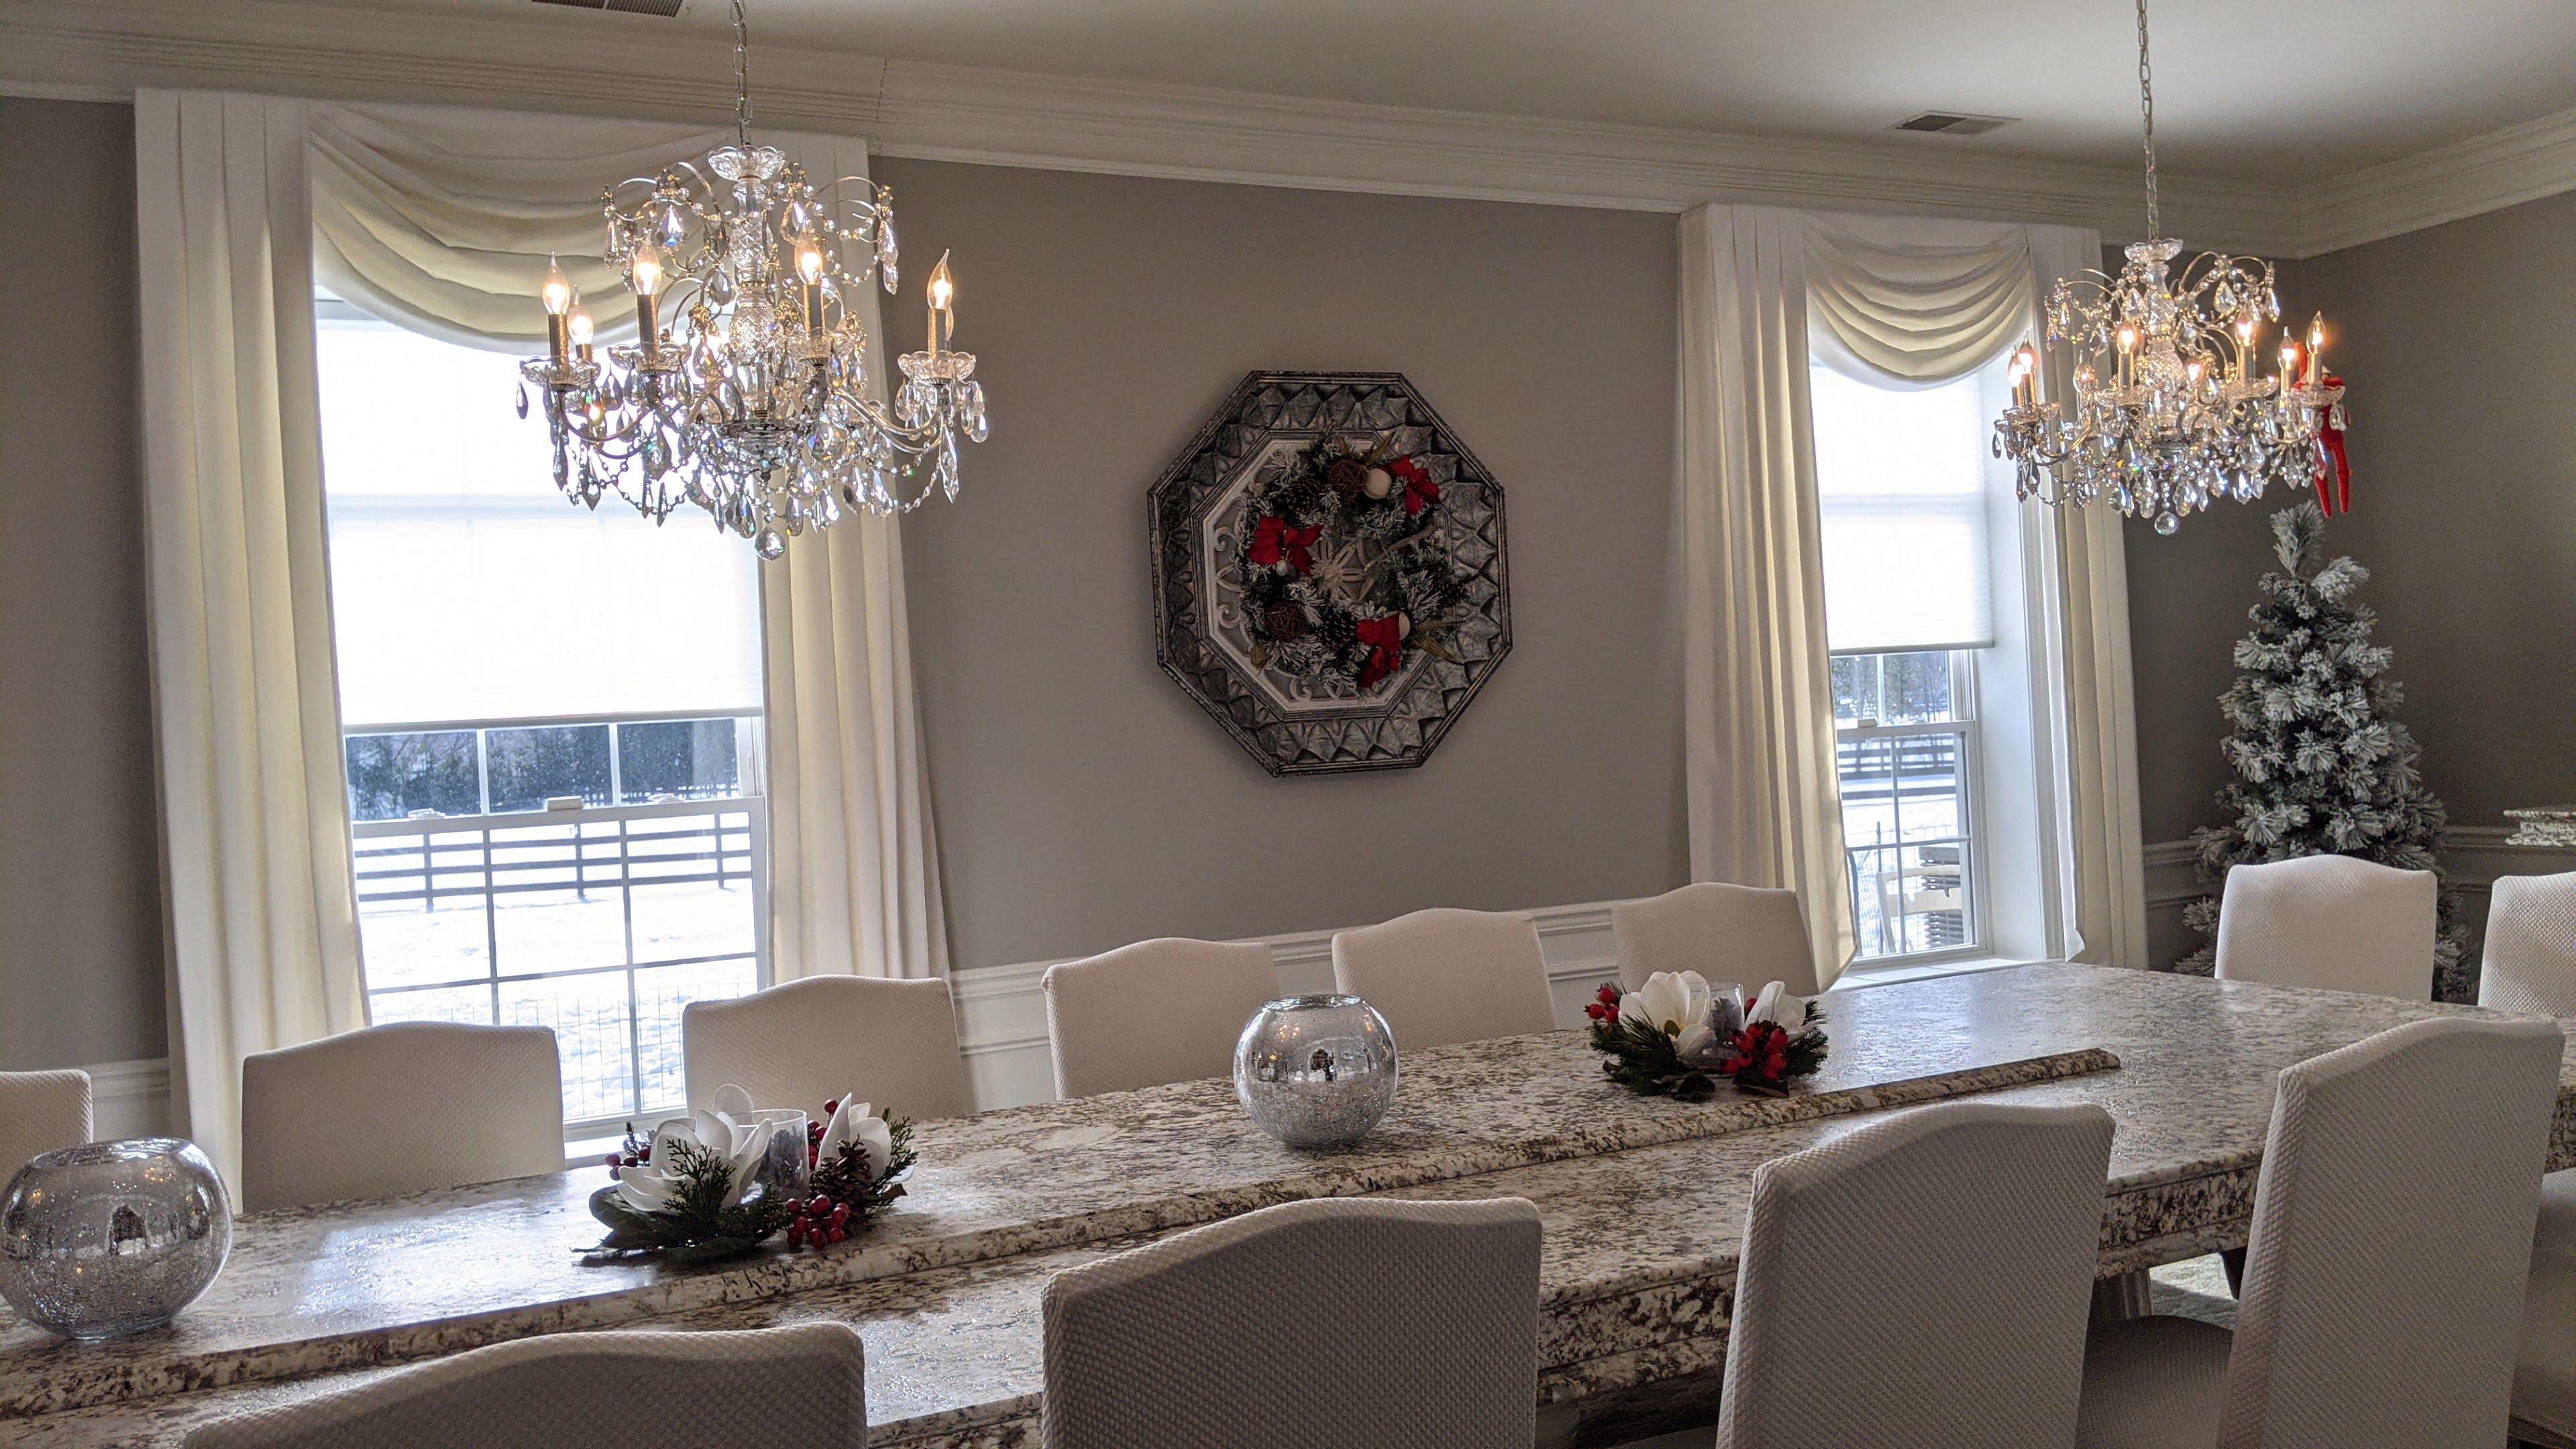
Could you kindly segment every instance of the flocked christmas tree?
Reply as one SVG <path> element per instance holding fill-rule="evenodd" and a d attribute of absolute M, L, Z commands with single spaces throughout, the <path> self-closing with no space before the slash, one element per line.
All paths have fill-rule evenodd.
<path fill-rule="evenodd" d="M 2387 676 L 2392 653 L 2369 640 L 2376 616 L 2351 598 L 2369 574 L 2349 556 L 2323 562 L 2324 515 L 2314 502 L 2302 502 L 2271 519 L 2281 571 L 2264 573 L 2258 584 L 2265 598 L 2249 612 L 2254 628 L 2235 645 L 2234 662 L 2243 672 L 2219 702 L 2232 731 L 2221 746 L 2239 779 L 2218 792 L 2231 823 L 2195 831 L 2198 877 L 2205 886 L 2219 889 L 2229 866 L 2329 853 L 2349 855 L 2401 868 L 2440 871 L 2434 857 L 2445 808 L 2419 779 L 2419 746 L 2391 713 L 2402 697 L 2399 684 Z M 2440 1000 L 2467 1001 L 2474 996 L 2466 928 L 2456 920 L 2456 900 L 2447 886 L 2442 892 L 2433 984 Z M 2214 895 L 2189 904 L 2185 919 L 2198 933 L 2215 937 L 2219 903 Z M 2212 970 L 2214 946 L 2206 943 L 2176 968 L 2204 974 Z"/>

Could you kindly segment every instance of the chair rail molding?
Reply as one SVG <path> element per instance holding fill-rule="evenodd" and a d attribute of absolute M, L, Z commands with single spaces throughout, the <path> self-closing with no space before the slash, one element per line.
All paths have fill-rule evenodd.
<path fill-rule="evenodd" d="M 2142 217 L 2131 169 L 2034 160 L 1963 148 L 1954 137 L 1892 137 L 1882 143 L 1818 142 L 1266 96 L 1187 86 L 1090 80 L 780 48 L 758 55 L 764 121 L 864 134 L 878 155 L 1261 185 L 1675 212 L 1712 200 L 2051 222 L 2097 227 L 2110 242 L 2132 238 Z M 119 101 L 141 86 L 259 89 L 328 98 L 394 99 L 689 120 L 716 120 L 730 111 L 729 77 L 707 37 L 618 12 L 520 7 L 483 14 L 382 11 L 258 0 L 175 6 L 163 0 L 0 0 L 0 94 Z M 2576 110 L 2299 187 L 2168 175 L 2167 212 L 2195 243 L 2303 257 L 2576 188 Z M 548 63 L 554 54 L 580 54 L 576 68 Z"/>

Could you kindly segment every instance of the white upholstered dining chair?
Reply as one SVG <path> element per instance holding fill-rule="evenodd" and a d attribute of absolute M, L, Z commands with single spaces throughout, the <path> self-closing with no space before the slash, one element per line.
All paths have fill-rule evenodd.
<path fill-rule="evenodd" d="M 1250 1017 L 1281 992 L 1268 946 L 1163 938 L 1128 945 L 1090 958 L 1051 965 L 1042 976 L 1058 1097 L 1069 1098 L 1231 1074 L 1234 1046 Z"/>
<path fill-rule="evenodd" d="M 92 1133 L 92 1082 L 87 1073 L 76 1070 L 0 1072 L 0 1187 L 32 1156 L 89 1141 Z"/>
<path fill-rule="evenodd" d="M 1057 1274 L 1043 1297 L 1043 1439 L 1048 1449 L 1206 1449 L 1220 1445 L 1329 1445 L 1336 1449 L 1491 1449 L 1532 1444 L 1535 1428 L 1540 1220 L 1526 1200 L 1431 1202 L 1378 1199 L 1316 1199 L 1254 1211 Z"/>
<path fill-rule="evenodd" d="M 1800 901 L 1794 891 L 1705 882 L 1687 885 L 1655 897 L 1618 902 L 1612 906 L 1612 924 L 1622 987 L 1634 991 L 1653 973 L 1695 970 L 1711 981 L 1744 984 L 1749 995 L 1773 979 L 1782 981 L 1787 991 L 1804 997 L 1816 994 L 1814 961 Z"/>
<path fill-rule="evenodd" d="M 398 1194 L 563 1171 L 561 1072 L 554 1033 L 546 1027 L 414 1022 L 372 1027 L 277 1051 L 249 1054 L 242 1064 L 242 1201 L 246 1211 Z"/>
<path fill-rule="evenodd" d="M 1365 998 L 1386 1018 L 1400 1051 L 1545 1031 L 1555 1027 L 1554 1008 L 1534 919 L 1526 913 L 1435 908 L 1414 912 L 1377 925 L 1336 932 L 1331 941 L 1337 990 Z"/>
<path fill-rule="evenodd" d="M 2099 1105 L 2029 1106 L 1971 1102 L 1924 1106 L 1762 1165 L 1755 1174 L 1739 1269 L 1717 1442 L 1721 1449 L 1778 1449 L 1871 1444 L 1923 1449 L 2061 1449 L 2073 1436 L 2104 1207 L 2113 1121 Z"/>
<path fill-rule="evenodd" d="M 2503 1441 L 2540 1179 L 2564 1041 L 2555 1023 L 2446 1017 L 2405 1024 L 2282 1070 L 2258 1182 L 2235 1332 L 2192 1320 L 2154 1315 L 2097 1327 L 2087 1350 L 2080 1449 L 2235 1449 L 2401 1445 L 2414 1449 L 2492 1449 Z"/>
<path fill-rule="evenodd" d="M 857 1329 L 834 1321 L 746 1331 L 608 1331 L 550 1334 L 507 1342 L 401 1369 L 356 1387 L 207 1424 L 187 1434 L 184 1449 L 591 1449 L 702 1444 L 734 1449 L 865 1449 L 864 1347 Z"/>
<path fill-rule="evenodd" d="M 2576 1446 L 2576 1168 L 2544 1177 L 2526 1291 L 2511 1403 L 2518 1435 L 2534 1442 Z M 2576 872 L 2542 876 L 2500 876 L 2493 884 L 2479 988 L 2479 1004 L 2494 1009 L 2576 1019 Z"/>
<path fill-rule="evenodd" d="M 2215 942 L 2215 975 L 2223 979 L 2384 994 L 2416 1001 L 2431 1000 L 2438 910 L 2436 877 L 2429 871 L 2405 870 L 2342 855 L 2323 855 L 2232 867 L 2225 878 Z"/>
<path fill-rule="evenodd" d="M 739 1085 L 762 1107 L 795 1108 L 818 1114 L 823 1102 L 851 1091 L 878 1110 L 915 1120 L 960 1116 L 966 1109 L 966 1087 L 950 987 L 945 979 L 895 979 L 832 975 L 803 978 L 738 998 L 691 1002 L 683 1009 L 682 1028 L 687 1099 L 692 1108 L 703 1107 L 727 1083 Z"/>

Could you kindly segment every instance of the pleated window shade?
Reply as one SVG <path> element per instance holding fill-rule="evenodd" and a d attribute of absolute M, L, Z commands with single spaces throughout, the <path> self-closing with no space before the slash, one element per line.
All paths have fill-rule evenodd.
<path fill-rule="evenodd" d="M 758 712 L 763 704 L 757 566 L 748 543 L 718 532 L 702 511 L 683 508 L 659 528 L 615 498 L 591 512 L 566 500 L 551 483 L 551 451 L 541 414 L 515 415 L 516 359 L 422 335 L 325 302 L 317 342 L 336 653 L 343 727 L 588 717 Z"/>
<path fill-rule="evenodd" d="M 1978 374 L 1923 388 L 1875 387 L 1819 365 L 1810 372 L 1812 420 L 1820 503 L 1829 649 L 1836 653 L 1888 653 L 1985 648 L 1994 644 L 1984 470 L 1985 420 Z"/>

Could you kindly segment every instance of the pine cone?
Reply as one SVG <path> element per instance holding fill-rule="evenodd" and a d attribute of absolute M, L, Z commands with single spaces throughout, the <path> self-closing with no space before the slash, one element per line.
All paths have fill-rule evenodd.
<path fill-rule="evenodd" d="M 1325 483 L 1346 501 L 1358 497 L 1366 490 L 1367 468 L 1359 459 L 1345 455 L 1336 458 L 1326 465 L 1323 475 Z"/>
<path fill-rule="evenodd" d="M 1264 625 L 1271 638 L 1282 643 L 1291 642 L 1303 637 L 1308 629 L 1303 611 L 1294 604 L 1283 601 L 1269 605 L 1263 614 Z"/>

